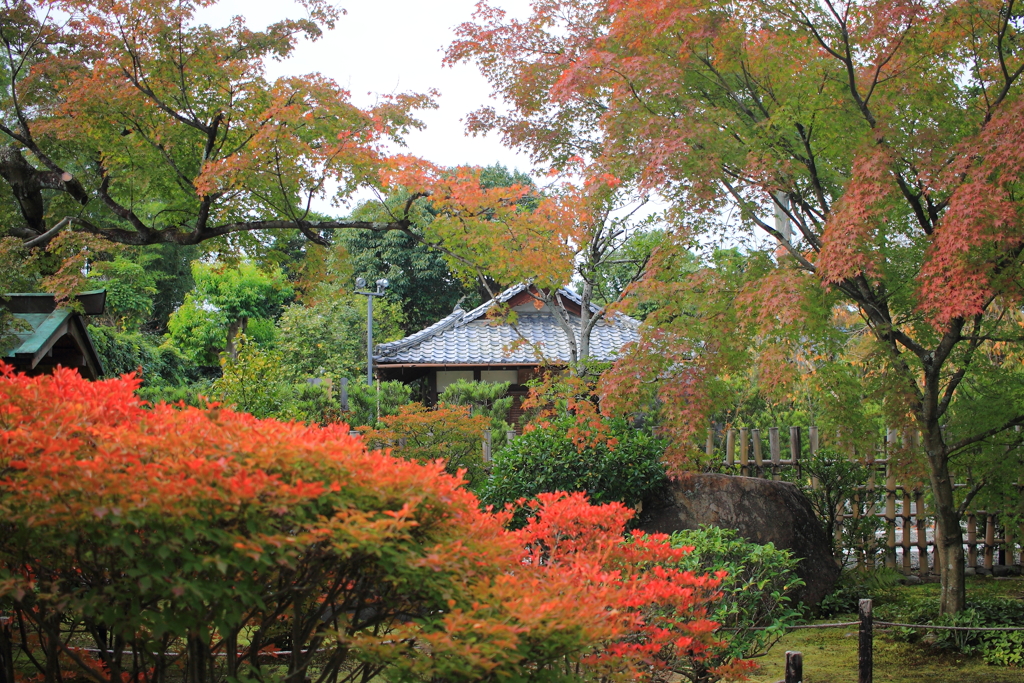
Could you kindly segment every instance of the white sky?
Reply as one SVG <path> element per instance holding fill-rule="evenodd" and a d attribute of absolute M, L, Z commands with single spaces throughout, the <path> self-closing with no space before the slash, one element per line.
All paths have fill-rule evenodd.
<path fill-rule="evenodd" d="M 462 120 L 471 111 L 489 102 L 490 87 L 472 64 L 450 68 L 442 66 L 443 49 L 454 39 L 453 27 L 471 19 L 476 0 L 340 0 L 339 5 L 348 11 L 338 22 L 336 28 L 315 43 L 303 42 L 289 60 L 268 64 L 268 77 L 319 72 L 336 81 L 340 86 L 349 90 L 357 107 L 373 104 L 378 94 L 440 90 L 439 109 L 423 111 L 419 116 L 428 127 L 408 136 L 406 152 L 445 166 L 468 164 L 484 166 L 499 163 L 528 173 L 532 168 L 527 155 L 504 148 L 497 135 L 466 137 Z M 245 17 L 249 27 L 259 29 L 284 17 L 304 17 L 304 10 L 294 2 L 266 0 L 222 0 L 216 6 L 200 11 L 198 20 L 221 25 L 237 14 Z M 502 6 L 524 12 L 528 6 L 527 0 L 505 0 Z"/>

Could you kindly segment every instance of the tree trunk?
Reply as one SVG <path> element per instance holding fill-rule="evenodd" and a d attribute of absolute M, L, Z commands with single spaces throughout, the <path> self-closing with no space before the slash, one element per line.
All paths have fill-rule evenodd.
<path fill-rule="evenodd" d="M 934 499 L 936 526 L 935 544 L 937 561 L 940 571 L 941 591 L 940 614 L 953 614 L 965 609 L 965 587 L 963 535 L 960 523 L 960 513 L 955 503 L 953 484 L 948 468 L 948 455 L 938 433 L 939 425 L 934 425 L 925 438 L 931 485 Z"/>
<path fill-rule="evenodd" d="M 247 328 L 248 317 L 242 317 L 231 322 L 227 332 L 227 339 L 225 352 L 230 360 L 237 360 L 238 349 L 236 341 L 239 334 L 244 334 Z"/>

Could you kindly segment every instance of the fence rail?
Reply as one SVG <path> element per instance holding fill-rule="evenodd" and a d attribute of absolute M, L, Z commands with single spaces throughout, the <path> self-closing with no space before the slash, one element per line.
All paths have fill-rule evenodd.
<path fill-rule="evenodd" d="M 889 455 L 898 447 L 899 435 L 896 430 L 889 430 L 883 446 L 852 459 L 868 468 L 867 482 L 852 499 L 845 501 L 837 516 L 840 523 L 847 517 L 858 518 L 870 515 L 883 521 L 882 538 L 875 536 L 853 547 L 842 548 L 851 565 L 870 569 L 874 567 L 876 550 L 884 553 L 884 565 L 908 575 L 938 574 L 934 513 L 928 511 L 924 499 L 925 483 L 898 483 Z M 705 450 L 710 460 L 722 462 L 727 472 L 748 476 L 781 480 L 785 471 L 794 471 L 798 479 L 802 477 L 804 430 L 796 426 L 788 428 L 788 444 L 783 444 L 783 432 L 780 428 L 760 429 L 708 429 Z M 1022 572 L 1024 561 L 1024 525 L 1003 521 L 1001 511 L 974 509 L 966 512 L 962 522 L 965 536 L 966 564 L 969 573 L 1017 574 Z M 806 429 L 807 451 L 812 458 L 821 446 L 819 430 L 812 425 Z M 810 477 L 811 488 L 821 486 L 816 478 Z M 767 453 L 765 447 L 763 431 L 767 431 Z M 917 447 L 915 438 L 908 445 Z M 781 457 L 788 450 L 788 458 Z M 956 484 L 957 489 L 967 484 Z"/>

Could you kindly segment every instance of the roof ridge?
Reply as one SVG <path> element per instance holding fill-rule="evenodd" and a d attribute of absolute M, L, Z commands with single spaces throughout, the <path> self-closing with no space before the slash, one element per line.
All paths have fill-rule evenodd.
<path fill-rule="evenodd" d="M 437 322 L 421 330 L 399 340 L 380 344 L 375 347 L 375 353 L 384 356 L 395 355 L 399 352 L 434 337 L 455 326 L 464 325 L 479 319 L 497 304 L 504 303 L 533 285 L 529 282 L 522 282 L 506 289 L 494 297 L 467 312 L 459 308 Z M 582 307 L 583 298 L 580 294 L 566 286 L 558 288 L 558 294 L 565 296 Z M 640 322 L 622 313 L 615 313 L 613 317 L 622 319 L 629 327 L 637 328 Z M 591 302 L 590 307 L 592 312 L 597 313 L 602 308 Z M 606 317 L 604 322 L 614 324 Z"/>

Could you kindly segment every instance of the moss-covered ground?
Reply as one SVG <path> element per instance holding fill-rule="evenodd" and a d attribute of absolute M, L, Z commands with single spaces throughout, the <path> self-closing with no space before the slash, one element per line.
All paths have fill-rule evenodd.
<path fill-rule="evenodd" d="M 1024 669 L 988 666 L 981 657 L 970 657 L 938 651 L 926 645 L 897 642 L 888 638 L 885 632 L 876 629 L 874 644 L 874 682 L 879 683 L 1024 683 Z M 760 668 L 751 674 L 750 680 L 755 683 L 773 683 L 784 679 L 785 651 L 790 650 L 800 651 L 804 656 L 804 683 L 856 683 L 858 648 L 857 626 L 847 628 L 792 631 L 779 642 L 767 656 L 759 659 Z M 989 577 L 968 577 L 968 599 L 1004 597 L 1024 600 L 1024 578 L 996 579 Z M 922 585 L 899 587 L 884 599 L 889 602 L 912 601 L 938 596 L 939 584 L 931 583 Z M 834 616 L 816 623 L 856 621 L 856 614 Z"/>

